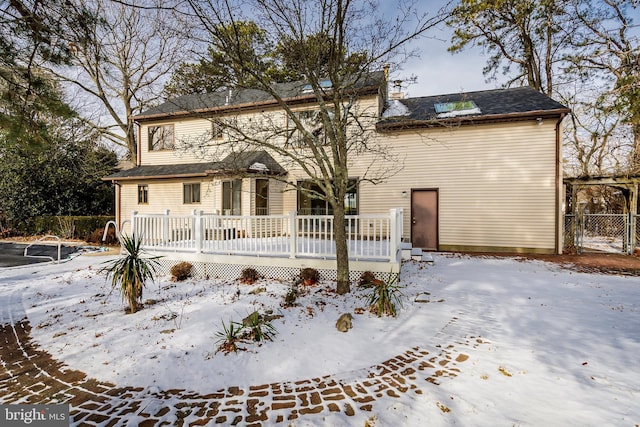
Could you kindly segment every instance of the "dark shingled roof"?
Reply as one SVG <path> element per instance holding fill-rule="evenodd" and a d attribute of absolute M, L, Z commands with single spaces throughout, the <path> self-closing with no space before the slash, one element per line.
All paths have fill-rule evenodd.
<path fill-rule="evenodd" d="M 184 164 L 158 165 L 148 165 L 138 166 L 127 170 L 123 170 L 108 176 L 102 179 L 113 181 L 132 179 L 165 178 L 180 178 L 203 177 L 228 173 L 248 172 L 270 174 L 285 174 L 286 170 L 278 163 L 265 151 L 254 151 L 250 152 L 238 153 L 231 154 L 221 161 L 217 162 L 208 162 Z M 257 163 L 264 164 L 268 170 L 263 170 L 259 168 L 252 169 L 251 167 Z"/>
<path fill-rule="evenodd" d="M 391 116 L 383 118 L 378 124 L 378 129 L 389 129 L 398 127 L 435 125 L 448 122 L 477 122 L 491 120 L 505 121 L 511 118 L 517 118 L 537 116 L 542 117 L 558 116 L 571 112 L 568 108 L 539 92 L 529 87 L 520 87 L 518 88 L 490 90 L 403 99 L 389 102 L 399 102 L 408 110 L 406 115 Z M 472 100 L 481 111 L 452 117 L 438 117 L 435 108 L 435 103 L 447 103 Z M 397 105 L 393 110 L 398 111 Z"/>
<path fill-rule="evenodd" d="M 140 120 L 170 116 L 196 114 L 218 109 L 233 108 L 238 108 L 255 104 L 270 103 L 275 103 L 274 97 L 264 90 L 246 88 L 234 88 L 212 93 L 184 95 L 167 101 L 159 106 L 151 108 L 133 117 L 134 120 Z M 315 94 L 303 91 L 308 84 L 304 81 L 284 83 L 278 83 L 274 85 L 276 92 L 284 99 L 290 100 L 308 98 L 315 100 Z M 381 70 L 371 73 L 354 84 L 354 89 L 375 88 L 385 85 L 384 74 Z"/>

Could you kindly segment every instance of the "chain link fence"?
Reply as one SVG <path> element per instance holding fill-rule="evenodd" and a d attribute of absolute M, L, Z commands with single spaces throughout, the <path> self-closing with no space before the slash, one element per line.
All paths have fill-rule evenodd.
<path fill-rule="evenodd" d="M 566 215 L 564 225 L 564 251 L 569 253 L 574 252 L 604 252 L 632 254 L 636 246 L 636 242 L 640 241 L 640 216 L 627 214 L 580 214 L 578 215 Z"/>

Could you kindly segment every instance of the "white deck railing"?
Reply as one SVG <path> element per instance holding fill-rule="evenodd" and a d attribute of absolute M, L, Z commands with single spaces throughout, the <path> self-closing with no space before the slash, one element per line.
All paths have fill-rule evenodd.
<path fill-rule="evenodd" d="M 333 216 L 297 215 L 294 211 L 288 215 L 256 216 L 232 216 L 209 214 L 196 211 L 189 215 L 172 215 L 168 210 L 161 214 L 147 214 L 133 213 L 131 223 L 131 233 L 142 239 L 142 247 L 159 251 L 186 252 L 237 255 L 270 256 L 295 258 L 304 257 L 329 259 L 335 257 L 335 237 Z M 403 209 L 390 209 L 389 214 L 346 216 L 347 223 L 346 228 L 350 259 L 364 260 L 396 261 L 402 234 L 402 221 Z"/>

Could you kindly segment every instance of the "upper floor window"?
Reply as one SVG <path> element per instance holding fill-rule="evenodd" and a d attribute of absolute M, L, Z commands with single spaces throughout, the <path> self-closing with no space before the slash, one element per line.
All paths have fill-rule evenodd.
<path fill-rule="evenodd" d="M 174 127 L 173 123 L 168 125 L 152 126 L 148 126 L 148 133 L 149 149 L 150 151 L 163 150 L 172 150 L 175 148 Z"/>
<path fill-rule="evenodd" d="M 189 204 L 200 203 L 200 183 L 191 183 L 183 185 L 183 200 L 184 204 Z"/>
<path fill-rule="evenodd" d="M 224 129 L 223 124 L 215 120 L 213 120 L 212 123 L 211 131 L 212 139 L 215 140 L 219 140 L 223 138 L 224 134 Z"/>
<path fill-rule="evenodd" d="M 148 204 L 148 185 L 144 184 L 146 185 L 138 185 L 138 204 Z"/>
<path fill-rule="evenodd" d="M 289 143 L 290 145 L 303 147 L 309 143 L 305 141 L 305 136 L 309 136 L 316 145 L 324 145 L 327 143 L 325 127 L 322 116 L 321 111 L 317 110 L 305 110 L 294 113 L 302 125 L 307 134 L 300 129 L 297 128 L 295 122 L 290 118 L 288 122 L 289 124 Z M 333 111 L 329 110 L 328 112 L 331 119 L 333 116 Z"/>

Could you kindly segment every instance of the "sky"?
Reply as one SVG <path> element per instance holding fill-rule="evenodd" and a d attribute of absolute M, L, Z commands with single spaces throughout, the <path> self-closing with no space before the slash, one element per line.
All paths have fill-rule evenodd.
<path fill-rule="evenodd" d="M 405 96 L 414 97 L 435 95 L 493 89 L 498 88 L 500 84 L 494 81 L 487 83 L 482 71 L 486 61 L 481 48 L 475 47 L 469 47 L 461 52 L 454 54 L 447 51 L 451 43 L 452 30 L 443 23 L 427 31 L 424 37 L 417 38 L 408 45 L 412 48 L 419 48 L 420 57 L 410 58 L 407 63 L 403 64 L 401 71 L 391 76 L 392 80 L 396 78 L 404 79 L 414 75 L 418 78 L 416 82 L 403 89 Z M 380 6 L 382 14 L 386 16 L 393 16 L 398 1 L 389 2 L 381 1 Z M 426 5 L 427 10 L 432 13 L 447 2 L 440 0 L 418 1 L 419 6 Z"/>
<path fill-rule="evenodd" d="M 351 293 L 341 296 L 334 294 L 335 283 L 322 281 L 312 288 L 302 288 L 294 307 L 281 306 L 291 282 L 263 279 L 252 285 L 239 284 L 235 279 L 193 279 L 173 283 L 167 275 L 160 275 L 144 290 L 145 308 L 132 315 L 124 315 L 125 304 L 98 270 L 112 257 L 83 255 L 60 265 L 47 264 L 0 270 L 0 322 L 5 323 L 28 317 L 34 342 L 68 369 L 79 370 L 100 381 L 134 388 L 130 401 L 143 400 L 141 408 L 170 406 L 161 419 L 172 425 L 176 421 L 181 395 L 188 395 L 191 402 L 206 401 L 209 394 L 234 387 L 247 391 L 236 398 L 240 414 L 246 409 L 250 387 L 273 384 L 296 388 L 295 383 L 317 385 L 328 378 L 374 398 L 368 411 L 358 401 L 344 400 L 356 409 L 352 416 L 326 409 L 315 415 L 304 415 L 287 426 L 364 426 L 421 426 L 640 426 L 640 288 L 637 277 L 579 272 L 548 263 L 514 258 L 471 257 L 455 254 L 437 253 L 433 264 L 411 261 L 403 264 L 401 275 L 402 304 L 396 317 L 379 317 L 365 309 L 366 291 L 353 286 Z M 249 342 L 239 344 L 247 350 L 227 354 L 217 351 L 217 333 L 222 331 L 222 322 L 240 321 L 254 310 L 281 316 L 271 322 L 277 333 L 273 340 L 259 345 Z M 335 330 L 336 318 L 346 312 L 353 314 L 353 328 L 345 333 Z M 291 409 L 268 410 L 270 426 L 279 414 L 287 417 Z M 260 400 L 265 409 L 279 398 L 268 391 Z M 382 365 L 389 360 L 405 361 L 391 374 Z M 186 424 L 199 418 L 196 413 L 182 410 Z M 12 403 L 21 395 L 5 395 L 0 403 Z M 141 420 L 135 411 L 127 414 L 132 425 Z M 116 407 L 119 399 L 103 394 Z M 393 384 L 397 385 L 385 390 L 378 384 Z"/>

